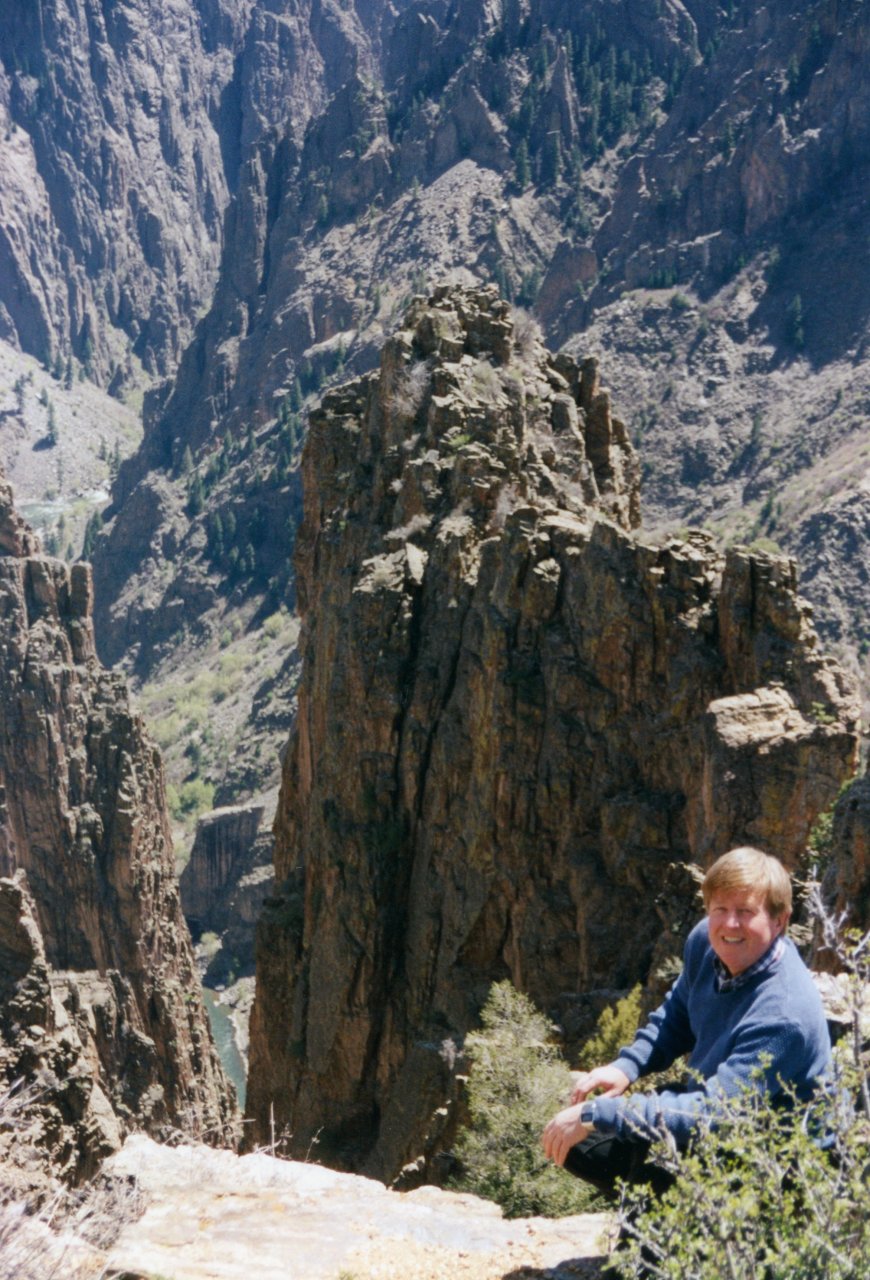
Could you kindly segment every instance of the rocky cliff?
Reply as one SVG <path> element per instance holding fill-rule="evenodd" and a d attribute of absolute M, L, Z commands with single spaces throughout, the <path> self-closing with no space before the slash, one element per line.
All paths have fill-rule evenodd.
<path fill-rule="evenodd" d="M 438 1176 L 436 1155 L 451 1139 L 462 1044 L 494 980 L 508 977 L 563 1023 L 570 1047 L 582 1027 L 582 992 L 629 985 L 656 972 L 697 910 L 686 863 L 707 861 L 736 841 L 768 843 L 792 866 L 800 859 L 811 825 L 855 765 L 858 712 L 851 682 L 819 649 L 790 561 L 736 548 L 723 555 L 704 533 L 657 544 L 638 535 L 638 459 L 600 381 L 598 362 L 548 354 L 528 322 L 518 327 L 494 290 L 442 290 L 411 305 L 404 328 L 385 344 L 378 371 L 326 396 L 312 423 L 304 457 L 306 508 L 297 553 L 303 672 L 275 830 L 277 891 L 260 924 L 248 1102 L 254 1136 L 265 1137 L 271 1115 L 299 1153 L 317 1136 L 322 1159 L 383 1177 Z"/>
<path fill-rule="evenodd" d="M 367 49 L 390 7 L 381 2 L 365 4 L 365 27 L 352 5 L 240 0 L 121 0 L 107 7 L 87 0 L 9 0 L 0 27 L 0 335 L 49 363 L 72 361 L 94 379 L 117 390 L 146 374 L 163 377 L 173 370 L 214 287 L 221 250 L 223 216 L 247 151 L 277 124 L 290 137 L 301 135 L 309 119 L 356 67 L 367 69 Z"/>
<path fill-rule="evenodd" d="M 830 827 L 824 834 L 820 872 L 825 876 L 824 887 L 828 890 L 838 912 L 843 913 L 847 926 L 867 931 L 870 927 L 870 776 L 865 773 L 844 790 L 833 809 Z"/>
<path fill-rule="evenodd" d="M 864 57 L 870 43 L 865 8 L 826 0 L 798 13 L 784 0 L 753 10 L 701 0 L 691 4 L 460 3 L 347 7 L 342 32 L 358 34 L 355 57 L 324 58 L 334 77 L 311 91 L 308 116 L 293 108 L 291 125 L 250 133 L 226 227 L 224 255 L 214 299 L 168 393 L 149 399 L 143 450 L 121 473 L 95 563 L 101 655 L 149 680 L 180 641 L 208 646 L 244 604 L 267 611 L 294 597 L 286 568 L 299 511 L 298 458 L 307 405 L 330 383 L 369 369 L 411 295 L 444 280 L 497 281 L 504 297 L 535 310 L 551 342 L 605 358 L 645 473 L 645 519 L 658 528 L 713 526 L 728 542 L 776 541 L 799 558 L 821 632 L 866 659 L 870 643 L 858 601 L 865 586 L 867 302 L 861 228 L 866 212 L 868 141 Z M 268 18 L 255 4 L 262 60 L 307 66 L 314 86 L 318 61 L 304 53 L 320 26 Z"/>
<path fill-rule="evenodd" d="M 0 235 L 0 335 L 50 363 L 73 360 L 103 384 L 119 387 L 136 376 L 136 362 L 152 374 L 167 374 L 189 337 L 196 312 L 210 297 L 220 250 L 221 221 L 228 194 L 215 120 L 233 68 L 232 34 L 245 3 L 168 6 L 137 0 L 105 7 L 75 0 L 51 0 L 37 5 L 15 0 L 5 7 L 0 32 L 0 188 L 3 214 Z M 224 40 L 208 44 L 209 29 L 223 26 Z"/>
<path fill-rule="evenodd" d="M 212 1043 L 174 873 L 160 758 L 130 706 L 123 679 L 102 669 L 94 655 L 90 569 L 41 556 L 32 534 L 14 512 L 10 488 L 0 481 L 0 650 L 3 672 L 0 700 L 0 860 L 4 929 L 4 986 L 2 1064 L 5 1081 L 47 1079 L 50 1105 L 59 1109 L 47 1145 L 66 1174 L 81 1173 L 104 1143 L 135 1126 L 159 1133 L 176 1127 L 199 1135 L 221 1133 L 233 1118 L 234 1104 Z"/>
<path fill-rule="evenodd" d="M 268 833 L 259 831 L 264 809 L 260 806 L 251 805 L 216 809 L 199 820 L 190 857 L 179 879 L 182 910 L 196 941 L 205 933 L 219 935 L 220 949 L 208 957 L 206 984 L 223 983 L 254 972 L 254 932 L 263 902 L 273 888 L 272 841 Z"/>

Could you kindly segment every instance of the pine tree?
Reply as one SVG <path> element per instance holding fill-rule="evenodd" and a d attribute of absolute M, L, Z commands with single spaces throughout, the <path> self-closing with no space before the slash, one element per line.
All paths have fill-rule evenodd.
<path fill-rule="evenodd" d="M 205 501 L 205 494 L 202 479 L 197 471 L 194 475 L 188 488 L 188 510 L 190 515 L 194 517 L 201 513 L 204 507 Z"/>
<path fill-rule="evenodd" d="M 516 172 L 516 180 L 521 190 L 525 190 L 530 185 L 531 179 L 531 171 L 529 162 L 528 149 L 525 139 L 522 139 L 518 145 L 516 152 L 515 166 Z"/>
<path fill-rule="evenodd" d="M 98 536 L 103 526 L 103 520 L 101 511 L 95 511 L 88 520 L 85 531 L 83 542 L 81 558 L 87 560 L 91 560 Z"/>

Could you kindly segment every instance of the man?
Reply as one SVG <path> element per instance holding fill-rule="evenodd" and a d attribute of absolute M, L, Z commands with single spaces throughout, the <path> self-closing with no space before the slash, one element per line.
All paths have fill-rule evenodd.
<path fill-rule="evenodd" d="M 791 881 L 779 860 L 756 849 L 741 846 L 723 855 L 710 867 L 701 886 L 707 917 L 693 929 L 686 943 L 683 971 L 661 1006 L 614 1062 L 581 1075 L 574 1088 L 570 1106 L 556 1115 L 545 1128 L 541 1142 L 549 1158 L 609 1193 L 616 1178 L 649 1184 L 656 1192 L 666 1189 L 673 1177 L 647 1159 L 650 1143 L 666 1129 L 679 1148 L 685 1148 L 700 1118 L 713 1110 L 717 1096 L 738 1094 L 747 1084 L 764 1087 L 774 1100 L 787 1086 L 805 1101 L 830 1067 L 831 1045 L 821 1001 L 810 975 L 786 931 L 792 908 Z M 630 1085 L 648 1073 L 662 1071 L 686 1053 L 692 1078 L 686 1086 L 625 1097 Z"/>

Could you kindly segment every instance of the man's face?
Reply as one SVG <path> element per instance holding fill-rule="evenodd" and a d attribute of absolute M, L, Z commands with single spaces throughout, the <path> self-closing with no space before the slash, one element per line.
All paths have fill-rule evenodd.
<path fill-rule="evenodd" d="M 770 915 L 765 905 L 763 893 L 750 889 L 736 888 L 714 893 L 707 907 L 709 939 L 713 950 L 732 976 L 742 973 L 763 956 L 774 940 L 785 928 L 786 916 L 775 917 Z"/>

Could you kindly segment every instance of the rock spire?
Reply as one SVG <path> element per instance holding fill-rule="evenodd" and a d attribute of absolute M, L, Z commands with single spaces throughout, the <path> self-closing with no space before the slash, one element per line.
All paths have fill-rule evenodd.
<path fill-rule="evenodd" d="M 316 1139 L 321 1160 L 381 1177 L 439 1177 L 437 1153 L 451 1141 L 464 1032 L 474 1025 L 492 982 L 507 977 L 561 1021 L 570 1042 L 583 1027 L 582 993 L 626 986 L 656 971 L 697 913 L 688 863 L 704 863 L 736 841 L 767 844 L 794 866 L 813 821 L 855 764 L 857 711 L 854 693 L 842 670 L 820 654 L 792 561 L 738 549 L 722 554 L 704 532 L 656 546 L 640 537 L 636 456 L 595 365 L 546 352 L 528 320 L 513 314 L 492 289 L 443 288 L 410 304 L 405 327 L 386 343 L 378 371 L 326 396 L 312 423 L 304 457 L 305 513 L 297 555 L 303 673 L 276 824 L 276 894 L 261 920 L 247 1109 L 257 1138 L 266 1136 L 271 1115 L 300 1154 Z"/>

